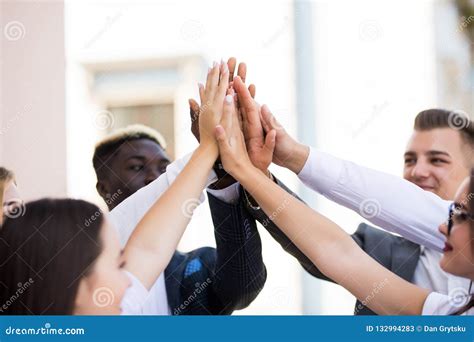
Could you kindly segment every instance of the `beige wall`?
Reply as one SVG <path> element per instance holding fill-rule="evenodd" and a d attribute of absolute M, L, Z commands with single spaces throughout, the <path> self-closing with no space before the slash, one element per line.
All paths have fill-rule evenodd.
<path fill-rule="evenodd" d="M 1 54 L 0 129 L 0 164 L 13 169 L 17 175 L 21 193 L 26 200 L 46 196 L 66 196 L 66 144 L 65 121 L 65 67 L 64 44 L 64 6 L 62 1 L 40 2 L 0 1 Z"/>

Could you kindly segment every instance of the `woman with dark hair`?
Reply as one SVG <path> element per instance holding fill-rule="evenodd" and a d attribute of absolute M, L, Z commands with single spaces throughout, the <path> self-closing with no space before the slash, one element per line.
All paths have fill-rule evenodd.
<path fill-rule="evenodd" d="M 292 241 L 326 276 L 345 288 L 376 313 L 389 315 L 450 314 L 474 314 L 471 302 L 466 306 L 447 296 L 420 288 L 408 282 L 386 269 L 362 250 L 348 234 L 332 221 L 313 210 L 289 194 L 254 166 L 248 156 L 243 135 L 238 124 L 238 118 L 235 114 L 232 121 L 223 117 L 224 125 L 216 127 L 216 134 L 219 145 L 220 157 L 226 171 L 236 179 L 253 197 L 261 208 Z M 452 274 L 474 280 L 473 228 L 474 212 L 474 172 L 466 179 L 459 188 L 455 197 L 455 202 L 449 210 L 447 223 L 442 224 L 439 229 L 446 239 L 443 258 L 440 263 L 441 269 Z M 276 129 L 269 129 L 266 134 L 275 139 Z M 244 98 L 250 98 L 247 90 L 242 90 L 246 93 Z M 256 106 L 253 101 L 249 101 L 248 106 Z"/>
<path fill-rule="evenodd" d="M 190 219 L 189 210 L 183 210 L 183 204 L 190 202 L 197 203 L 218 154 L 218 149 L 213 132 L 215 126 L 219 123 L 222 113 L 234 109 L 233 98 L 227 94 L 229 72 L 226 64 L 215 64 L 208 72 L 206 85 L 201 94 L 207 105 L 200 114 L 199 126 L 201 134 L 200 144 L 185 167 L 168 189 L 145 214 L 128 240 L 125 248 L 121 250 L 117 234 L 106 217 L 97 206 L 84 201 L 68 199 L 45 199 L 29 203 L 25 206 L 24 215 L 15 218 L 7 217 L 0 233 L 0 282 L 3 288 L 0 292 L 1 314 L 85 314 L 89 315 L 110 314 L 140 314 L 142 305 L 147 299 L 148 291 L 168 264 Z"/>

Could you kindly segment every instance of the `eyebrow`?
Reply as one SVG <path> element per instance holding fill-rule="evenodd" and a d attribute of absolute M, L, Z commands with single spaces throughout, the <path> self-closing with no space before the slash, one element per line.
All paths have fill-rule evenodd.
<path fill-rule="evenodd" d="M 451 157 L 452 156 L 448 153 L 444 151 L 435 150 L 431 150 L 425 153 L 430 156 L 432 156 L 443 155 L 449 157 Z M 412 151 L 408 151 L 404 153 L 404 155 L 405 157 L 410 156 L 414 156 L 418 155 L 414 152 Z"/>
<path fill-rule="evenodd" d="M 427 152 L 428 155 L 443 155 L 449 157 L 451 157 L 449 153 L 442 151 L 432 150 Z"/>
<path fill-rule="evenodd" d="M 134 155 L 127 157 L 126 160 L 127 161 L 131 159 L 136 159 L 145 160 L 146 158 L 146 157 L 139 155 Z"/>

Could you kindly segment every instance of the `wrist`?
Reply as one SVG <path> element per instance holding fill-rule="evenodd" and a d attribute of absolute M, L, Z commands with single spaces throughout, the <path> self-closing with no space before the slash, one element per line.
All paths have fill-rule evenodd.
<path fill-rule="evenodd" d="M 217 144 L 208 143 L 208 144 L 201 143 L 195 151 L 194 156 L 195 154 L 195 157 L 206 162 L 210 162 L 212 166 L 215 162 L 218 157 L 218 148 Z"/>
<path fill-rule="evenodd" d="M 299 174 L 300 172 L 303 168 L 308 158 L 310 150 L 309 146 L 303 144 L 297 143 L 296 142 L 295 146 L 292 151 L 291 157 L 287 159 L 285 163 L 285 167 L 289 169 L 296 174 Z"/>

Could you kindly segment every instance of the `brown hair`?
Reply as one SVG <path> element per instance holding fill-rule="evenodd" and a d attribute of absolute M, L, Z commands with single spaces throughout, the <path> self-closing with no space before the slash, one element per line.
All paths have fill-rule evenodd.
<path fill-rule="evenodd" d="M 100 236 L 104 220 L 103 214 L 96 205 L 81 200 L 67 199 L 43 199 L 25 204 L 24 215 L 15 218 L 7 217 L 0 232 L 0 282 L 2 290 L 0 292 L 0 315 L 70 315 L 74 313 L 76 298 L 80 281 L 88 275 L 102 250 L 102 242 Z M 93 216 L 98 219 L 89 222 L 85 220 Z"/>
<path fill-rule="evenodd" d="M 467 114 L 461 111 L 451 111 L 444 109 L 430 109 L 420 112 L 416 117 L 414 123 L 414 129 L 418 131 L 425 131 L 440 128 L 450 128 L 458 131 L 463 141 L 468 149 L 467 158 L 468 166 L 471 167 L 474 165 L 472 158 L 474 151 L 474 123 Z"/>

